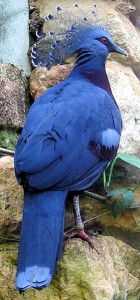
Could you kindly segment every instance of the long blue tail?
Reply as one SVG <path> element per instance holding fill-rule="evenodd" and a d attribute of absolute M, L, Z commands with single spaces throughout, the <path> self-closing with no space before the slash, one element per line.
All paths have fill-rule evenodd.
<path fill-rule="evenodd" d="M 60 191 L 46 192 L 42 192 L 36 193 L 27 191 L 25 194 L 23 216 L 20 239 L 18 258 L 18 264 L 16 282 L 16 287 L 19 291 L 23 291 L 31 287 L 41 289 L 46 286 L 50 283 L 54 273 L 57 261 L 60 259 L 62 250 L 63 235 L 64 229 L 64 218 L 65 200 L 67 193 Z"/>

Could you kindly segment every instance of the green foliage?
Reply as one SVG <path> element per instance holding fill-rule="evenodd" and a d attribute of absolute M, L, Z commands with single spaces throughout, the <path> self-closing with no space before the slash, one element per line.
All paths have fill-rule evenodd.
<path fill-rule="evenodd" d="M 139 158 L 136 156 L 122 153 L 118 153 L 116 157 L 116 159 L 120 159 L 138 168 L 140 168 L 140 158 Z"/>
<path fill-rule="evenodd" d="M 107 193 L 107 197 L 112 197 L 117 196 L 117 200 L 116 198 L 113 202 L 112 209 L 112 213 L 115 219 L 119 214 L 120 214 L 126 209 L 128 209 L 131 205 L 134 199 L 134 194 L 132 190 L 130 189 L 116 189 Z"/>
<path fill-rule="evenodd" d="M 134 194 L 132 190 L 128 188 L 129 189 L 118 189 L 112 190 L 108 192 L 107 193 L 107 197 L 109 197 L 112 199 L 116 198 L 115 199 L 113 202 L 112 207 L 112 213 L 115 218 L 120 214 L 126 209 L 130 208 L 132 203 L 134 199 Z M 132 165 L 138 168 L 140 168 L 140 158 L 136 157 L 137 156 L 122 153 L 118 153 L 114 160 L 110 166 L 108 181 L 106 179 L 106 172 L 104 172 L 103 177 L 104 187 L 106 190 L 107 191 L 110 187 L 111 181 L 115 163 L 116 163 L 117 159 L 120 159 L 126 162 L 127 163 Z"/>
<path fill-rule="evenodd" d="M 119 195 L 126 192 L 127 189 L 115 189 L 113 190 L 112 190 L 107 193 L 107 197 L 113 197 L 114 196 Z"/>
<path fill-rule="evenodd" d="M 139 158 L 136 156 L 122 153 L 118 153 L 114 160 L 110 166 L 109 177 L 107 182 L 106 179 L 106 174 L 103 174 L 104 187 L 105 187 L 109 188 L 111 183 L 112 175 L 114 167 L 115 164 L 118 159 L 120 159 L 138 168 L 140 168 L 140 158 Z"/>

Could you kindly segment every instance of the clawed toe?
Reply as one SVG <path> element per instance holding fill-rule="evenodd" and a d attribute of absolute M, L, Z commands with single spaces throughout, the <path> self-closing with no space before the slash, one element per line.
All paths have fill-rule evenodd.
<path fill-rule="evenodd" d="M 85 241 L 88 242 L 89 246 L 93 249 L 93 248 L 98 252 L 93 243 L 89 237 L 85 232 L 83 229 L 77 230 L 79 229 L 76 229 L 70 233 L 66 233 L 64 236 L 64 237 L 66 240 L 69 239 L 76 238 L 80 238 Z"/>

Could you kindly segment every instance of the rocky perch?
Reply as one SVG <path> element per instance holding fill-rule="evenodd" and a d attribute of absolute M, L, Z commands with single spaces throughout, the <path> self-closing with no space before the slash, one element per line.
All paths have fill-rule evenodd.
<path fill-rule="evenodd" d="M 69 299 L 78 300 L 122 300 L 132 300 L 140 299 L 140 253 L 123 242 L 109 236 L 101 236 L 92 239 L 99 252 L 99 255 L 96 250 L 90 248 L 88 244 L 78 239 L 75 239 L 65 242 L 63 252 L 63 256 L 60 262 L 58 269 L 50 286 L 41 291 L 31 289 L 20 295 L 15 289 L 14 285 L 16 269 L 17 251 L 17 246 L 13 245 L 1 245 L 0 250 L 0 267 L 1 271 L 0 276 L 0 282 L 1 286 L 0 293 L 0 299 L 13 300 L 27 299 L 34 300 L 36 299 L 41 300 L 71 300 Z"/>

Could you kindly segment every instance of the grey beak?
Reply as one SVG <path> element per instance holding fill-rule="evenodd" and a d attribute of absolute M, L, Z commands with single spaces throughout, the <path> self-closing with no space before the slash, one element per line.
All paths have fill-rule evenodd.
<path fill-rule="evenodd" d="M 128 53 L 124 50 L 121 48 L 117 46 L 116 47 L 114 50 L 114 52 L 115 52 L 119 53 L 128 57 Z"/>

